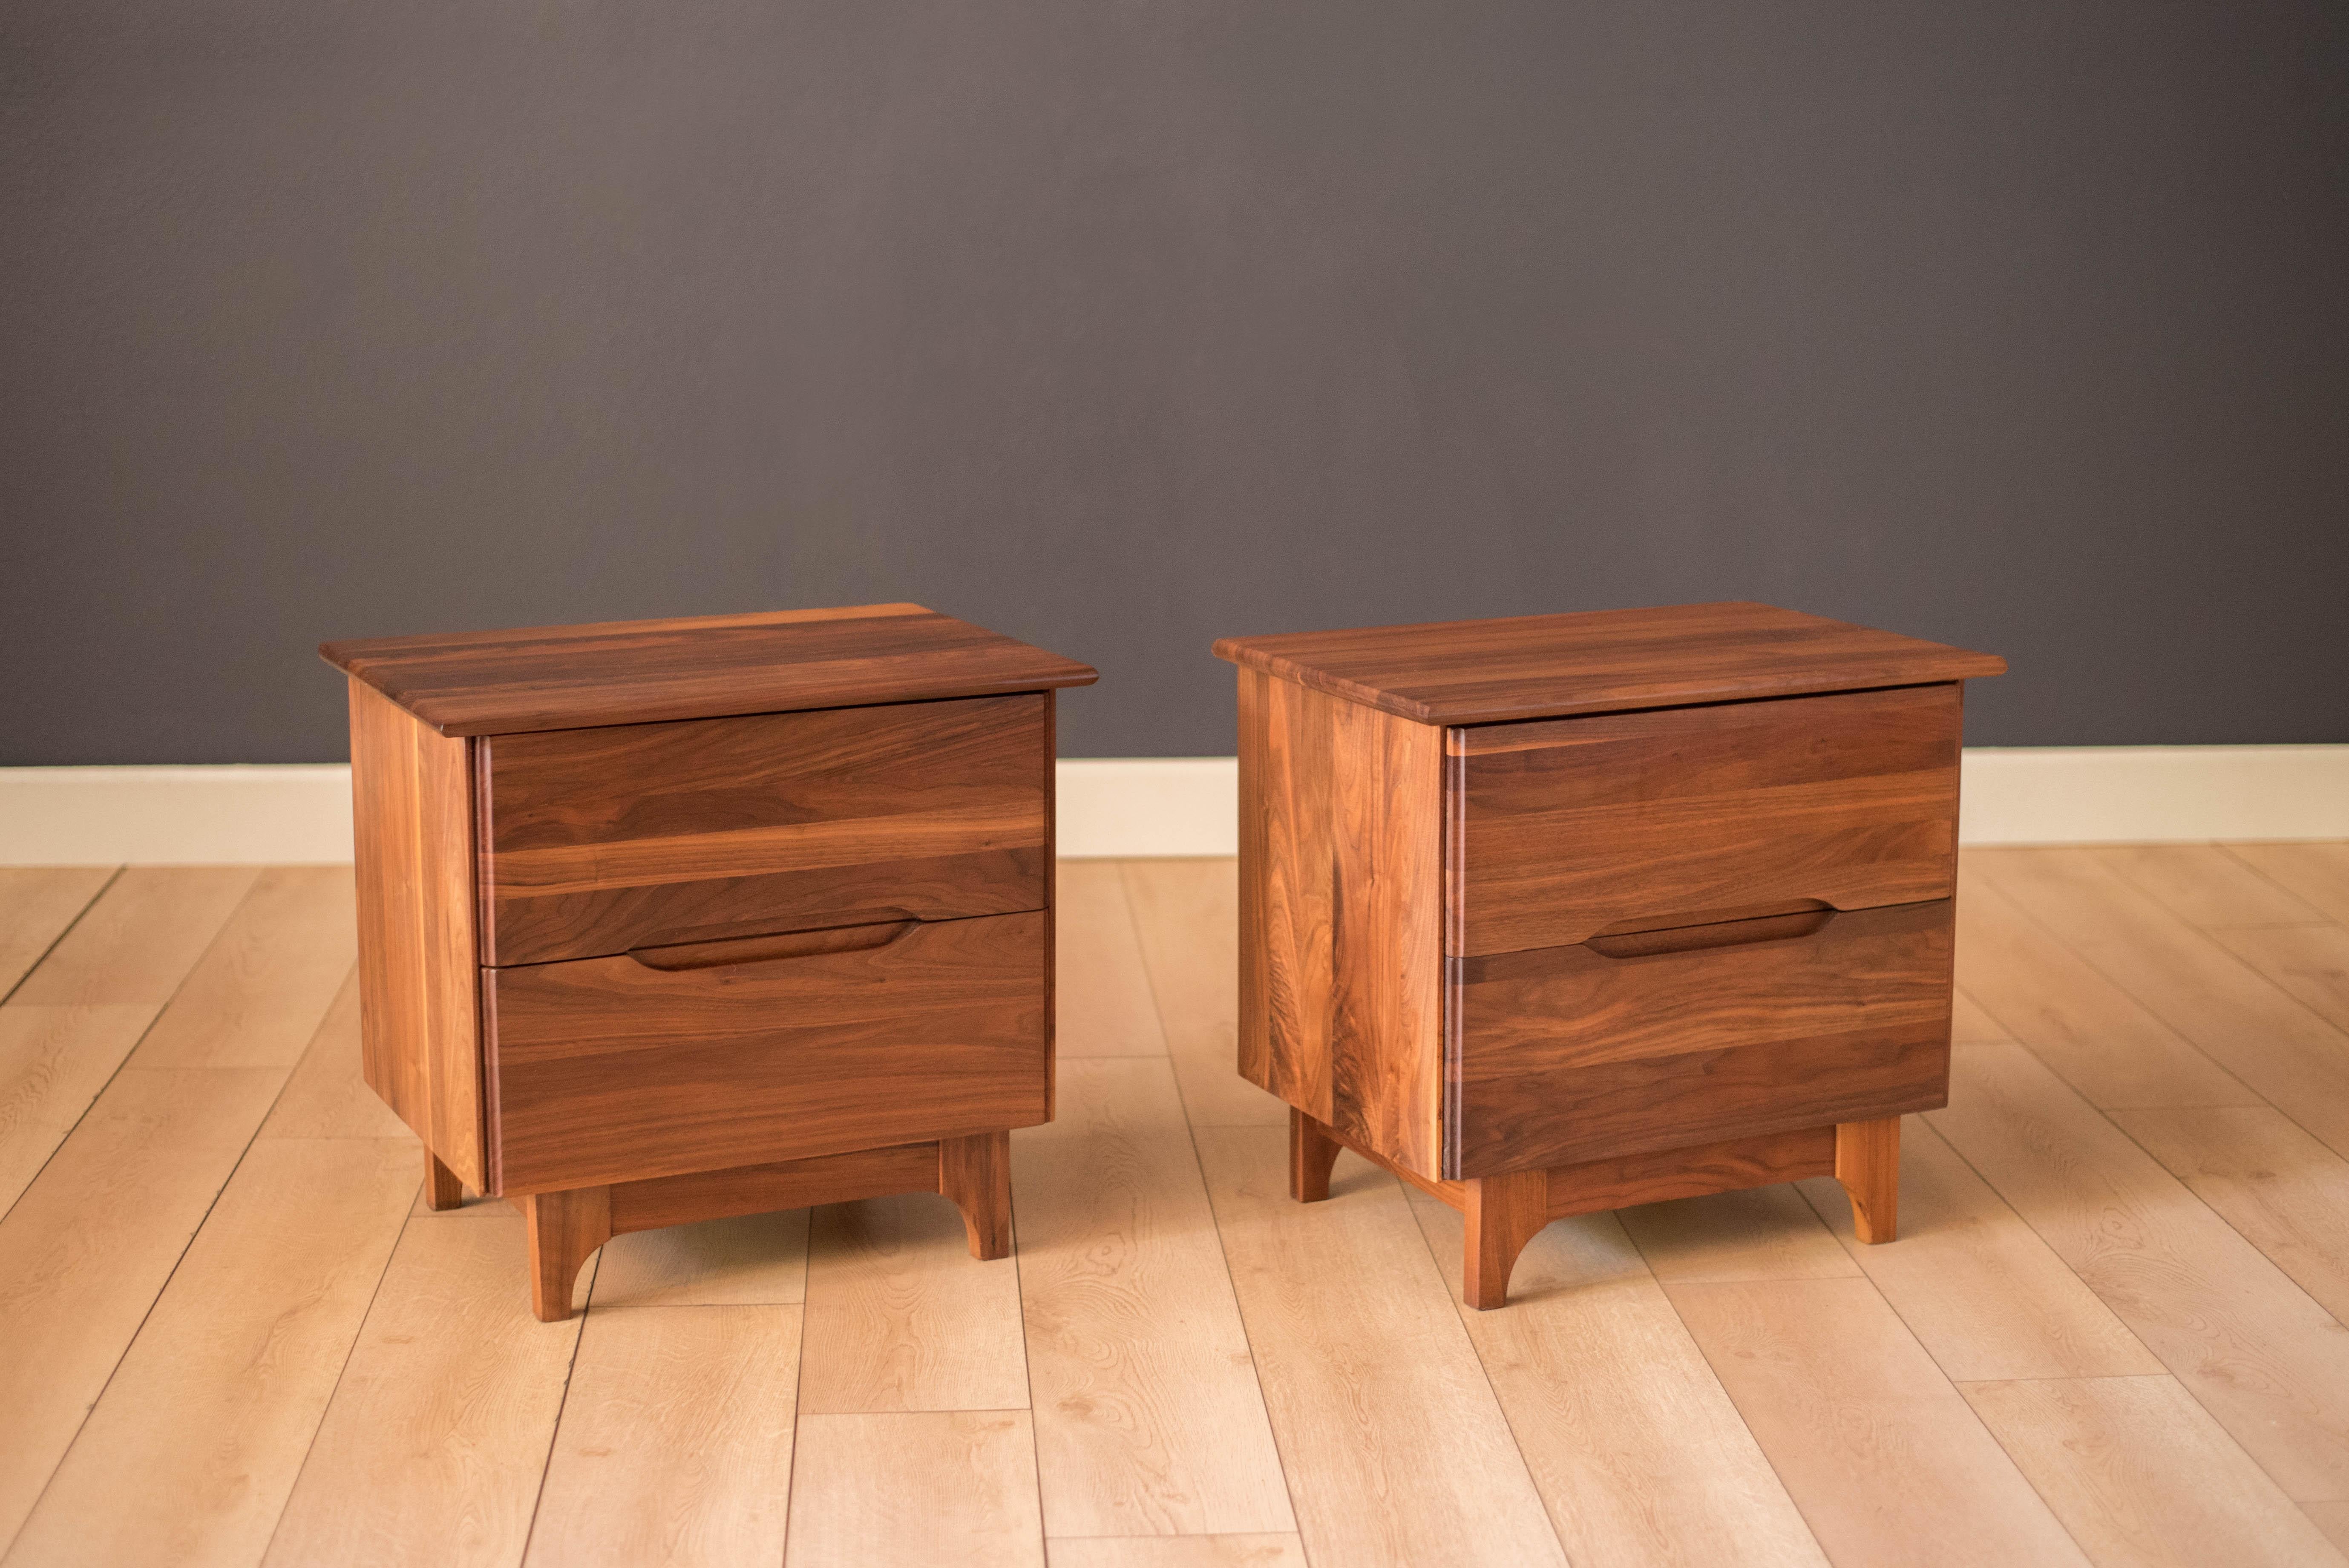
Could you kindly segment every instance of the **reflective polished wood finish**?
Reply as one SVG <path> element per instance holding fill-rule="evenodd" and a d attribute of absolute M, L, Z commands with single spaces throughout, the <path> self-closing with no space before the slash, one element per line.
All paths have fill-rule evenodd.
<path fill-rule="evenodd" d="M 1290 1189 L 1301 1202 L 1326 1198 L 1334 1148 L 1354 1147 L 1464 1213 L 1464 1296 L 1477 1308 L 1501 1305 L 1516 1255 L 1549 1218 L 1600 1207 L 1833 1173 L 1851 1192 L 1862 1241 L 1894 1235 L 1899 1115 L 1947 1103 L 1961 679 L 2003 670 L 1995 657 L 1758 604 L 1732 603 L 1225 640 L 1215 651 L 1240 666 L 1240 1073 L 1292 1106 Z"/>
<path fill-rule="evenodd" d="M 977 1257 L 1000 1258 L 1009 1245 L 1008 1131 L 1052 1118 L 1053 690 L 1095 678 L 1087 667 L 911 604 L 330 644 L 321 653 L 350 674 L 366 1079 L 426 1142 L 432 1206 L 455 1206 L 465 1185 L 517 1202 L 531 1238 L 533 1308 L 564 1317 L 580 1262 L 614 1233 L 778 1205 L 921 1190 L 944 1192 L 962 1207 Z"/>

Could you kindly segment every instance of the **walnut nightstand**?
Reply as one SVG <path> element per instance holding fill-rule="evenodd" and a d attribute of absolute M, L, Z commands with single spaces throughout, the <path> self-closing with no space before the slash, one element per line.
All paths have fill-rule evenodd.
<path fill-rule="evenodd" d="M 887 605 L 326 644 L 321 654 L 349 675 L 365 1078 L 425 1141 L 432 1207 L 454 1207 L 462 1183 L 516 1202 L 529 1222 L 532 1305 L 543 1320 L 566 1317 L 578 1266 L 615 1233 L 908 1191 L 939 1191 L 963 1209 L 975 1256 L 1003 1257 L 1009 1249 L 1008 1130 L 1052 1117 L 1054 692 L 1095 679 L 1091 668 L 912 604 Z"/>
<path fill-rule="evenodd" d="M 1240 667 L 1240 1073 L 1290 1104 L 1292 1195 L 1322 1199 L 1339 1145 L 1352 1149 L 1464 1212 L 1466 1300 L 1498 1307 L 1517 1253 L 1550 1218 L 1830 1173 L 1850 1191 L 1860 1240 L 1894 1235 L 1899 1115 L 1947 1103 L 1961 683 L 2004 670 L 1999 658 L 1755 603 L 1716 604 L 1224 639 L 1214 651 Z"/>

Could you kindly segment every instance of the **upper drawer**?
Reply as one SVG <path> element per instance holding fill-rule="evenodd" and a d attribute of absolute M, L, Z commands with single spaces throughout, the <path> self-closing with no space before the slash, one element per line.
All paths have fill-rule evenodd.
<path fill-rule="evenodd" d="M 1041 909 L 1047 901 L 1051 766 L 1047 695 L 1029 695 L 500 736 L 480 740 L 483 963 L 507 965 L 616 954 L 637 947 L 905 918 L 931 920 Z"/>
<path fill-rule="evenodd" d="M 1945 898 L 1954 892 L 1961 687 L 1952 684 L 1455 729 L 1450 732 L 1447 791 L 1455 853 L 1445 951 L 1464 956 L 1578 944 L 1601 932 L 1702 923 L 1814 903 L 1846 910 Z"/>

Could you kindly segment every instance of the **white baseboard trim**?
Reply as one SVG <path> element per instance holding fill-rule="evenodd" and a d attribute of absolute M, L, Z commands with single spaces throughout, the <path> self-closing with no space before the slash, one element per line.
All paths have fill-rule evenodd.
<path fill-rule="evenodd" d="M 2349 745 L 2320 746 L 1969 749 L 1964 755 L 1960 839 L 1971 844 L 2349 839 Z M 351 859 L 348 769 L 338 764 L 0 769 L 0 865 L 126 863 L 331 863 Z M 1237 852 L 1237 760 L 1230 758 L 1061 760 L 1058 766 L 1058 844 L 1064 859 L 1226 856 Z"/>

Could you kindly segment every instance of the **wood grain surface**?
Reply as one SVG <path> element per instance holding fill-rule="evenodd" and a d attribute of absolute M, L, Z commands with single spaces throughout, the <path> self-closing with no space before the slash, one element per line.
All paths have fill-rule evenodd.
<path fill-rule="evenodd" d="M 1164 1058 L 1109 1058 L 1065 1064 L 1059 1119 L 1011 1140 L 1022 1247 L 1019 1278 L 1047 1532 L 1057 1562 L 1064 1537 L 1281 1532 L 1295 1529 L 1279 1462 L 1173 1074 Z"/>
<path fill-rule="evenodd" d="M 1441 733 L 1246 669 L 1240 677 L 1242 799 L 1239 1068 L 1243 1077 L 1395 1161 L 1433 1177 L 1442 1162 L 1442 978 L 1439 952 L 1443 865 Z"/>
<path fill-rule="evenodd" d="M 1024 1410 L 802 1415 L 784 1568 L 868 1568 L 874 1564 L 957 1564 L 958 1568 L 1046 1568 L 1035 1475 L 1035 1451 L 1029 1413 Z"/>
<path fill-rule="evenodd" d="M 417 1177 L 414 1140 L 403 1133 L 392 1139 L 274 1140 L 246 1154 L 111 1377 L 16 1543 L 12 1561 L 24 1563 L 171 1563 L 177 1568 L 233 1568 L 259 1561 L 290 1494 L 407 1216 Z"/>
<path fill-rule="evenodd" d="M 437 735 L 356 677 L 349 688 L 363 1057 L 367 1080 L 443 1163 L 477 1190 L 494 1191 L 486 1159 L 478 964 L 475 803 L 470 743 Z"/>
<path fill-rule="evenodd" d="M 1512 1306 L 1495 1314 L 1462 1307 L 1461 1315 L 1570 1562 L 1709 1568 L 1726 1563 L 1825 1568 L 1826 1562 L 1786 1493 L 1662 1292 L 1612 1215 L 1598 1214 L 1547 1226 L 1526 1246 L 1512 1279 Z M 1415 1217 L 1450 1287 L 1461 1288 L 1462 1222 L 1447 1206 L 1423 1193 L 1412 1199 Z"/>
<path fill-rule="evenodd" d="M 327 1563 L 357 1568 L 400 1568 L 420 1563 L 510 1568 L 522 1560 L 578 1338 L 580 1321 L 542 1325 L 519 1308 L 523 1222 L 508 1210 L 483 1213 L 412 1220 L 401 1236 L 264 1561 L 273 1568 L 306 1568 Z"/>
<path fill-rule="evenodd" d="M 1453 954 L 1492 954 L 1580 943 L 1604 931 L 1698 924 L 1787 905 L 1851 909 L 1950 898 L 1955 886 L 1961 686 L 1947 685 L 1454 730 L 1447 744 L 1455 780 L 1449 803 L 1459 849 L 1445 944 Z"/>
<path fill-rule="evenodd" d="M 114 876 L 116 868 L 106 866 L 0 867 L 0 997 L 5 997 L 91 904 Z"/>
<path fill-rule="evenodd" d="M 1045 739 L 1050 696 L 1035 695 L 499 736 L 478 743 L 485 830 L 483 963 L 518 965 L 616 954 L 632 948 L 905 918 L 938 919 L 1040 909 L 1048 902 L 1047 801 L 1053 786 Z"/>
<path fill-rule="evenodd" d="M 672 1568 L 719 1568 L 781 1561 L 791 1491 L 800 1311 L 792 1306 L 732 1305 L 596 1312 L 584 1325 L 524 1562 L 547 1568 L 633 1568 L 656 1563 Z"/>
<path fill-rule="evenodd" d="M 172 997 L 172 1005 L 140 1045 L 132 1062 L 147 1068 L 290 1067 L 298 1060 L 356 961 L 353 876 L 347 866 L 275 867 L 263 872 Z"/>
<path fill-rule="evenodd" d="M 1670 1297 L 1832 1562 L 1924 1568 L 2040 1564 L 2084 1568 L 2087 1561 L 2022 1473 L 1866 1279 L 1848 1278 L 1670 1284 Z"/>
<path fill-rule="evenodd" d="M 1443 1173 L 1454 1177 L 1582 1161 L 1923 1109 L 1944 1101 L 1952 945 L 1951 904 L 1938 902 L 1840 913 L 1807 937 L 1616 959 L 1578 945 L 1448 961 L 1457 988 L 1447 1117 L 1454 1134 Z"/>
<path fill-rule="evenodd" d="M 1978 1383 L 1962 1387 L 1967 1399 L 2094 1561 L 2180 1568 L 2224 1563 L 2232 1568 L 2288 1568 L 2343 1562 L 2321 1532 L 2172 1377 L 2158 1376 Z"/>
<path fill-rule="evenodd" d="M 446 736 L 472 736 L 926 700 L 1090 685 L 1097 675 L 1087 666 L 912 603 L 850 607 L 345 641 L 321 645 L 320 655 Z"/>
<path fill-rule="evenodd" d="M 510 1192 L 636 1180 L 1030 1125 L 1046 1119 L 1050 1060 L 1044 1016 L 1045 915 L 1034 913 L 911 925 L 883 945 L 718 967 L 661 971 L 626 956 L 484 971 L 492 1016 L 491 1072 L 496 1086 L 496 1190 Z"/>
<path fill-rule="evenodd" d="M 1219 639 L 1213 646 L 1217 657 L 1425 725 L 1459 725 L 1961 680 L 2001 674 L 2002 659 L 1755 603 L 1713 603 Z"/>

